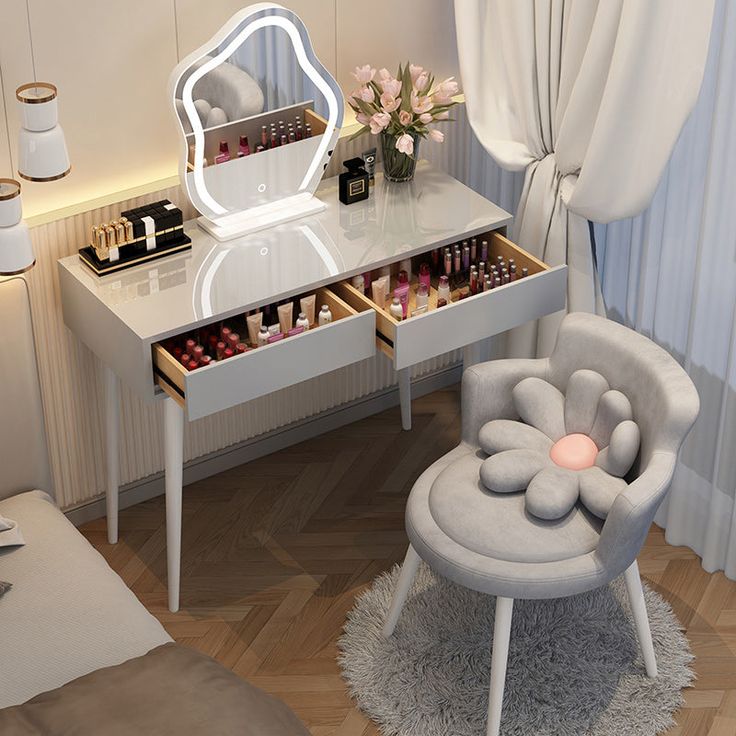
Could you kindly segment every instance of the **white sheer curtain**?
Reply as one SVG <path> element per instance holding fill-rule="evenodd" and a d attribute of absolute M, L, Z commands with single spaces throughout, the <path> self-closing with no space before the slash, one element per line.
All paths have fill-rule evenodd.
<path fill-rule="evenodd" d="M 524 187 L 514 226 L 514 236 L 521 245 L 551 264 L 569 263 L 567 310 L 604 311 L 587 220 L 605 223 L 640 213 L 649 203 L 684 122 L 697 97 L 706 57 L 713 5 L 710 0 L 454 0 L 461 74 L 471 126 L 482 144 L 503 168 L 525 171 Z M 562 312 L 513 331 L 507 349 L 509 355 L 520 356 L 550 353 Z"/>
<path fill-rule="evenodd" d="M 655 521 L 666 528 L 666 540 L 673 545 L 687 545 L 701 555 L 706 571 L 724 570 L 729 578 L 736 579 L 736 317 L 736 49 L 736 4 L 730 0 L 717 0 L 712 38 L 701 94 L 677 144 L 665 174 L 650 207 L 639 217 L 596 228 L 596 240 L 605 254 L 602 265 L 603 293 L 611 316 L 648 335 L 677 357 L 696 383 L 701 399 L 701 414 L 685 444 L 667 500 Z"/>

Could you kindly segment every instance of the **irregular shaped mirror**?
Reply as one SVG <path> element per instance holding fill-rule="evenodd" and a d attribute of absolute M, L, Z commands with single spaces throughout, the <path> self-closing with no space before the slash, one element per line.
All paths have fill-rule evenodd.
<path fill-rule="evenodd" d="M 201 214 L 200 225 L 221 241 L 324 209 L 324 205 L 313 196 L 338 136 L 343 116 L 343 98 L 338 84 L 315 56 L 306 27 L 295 13 L 274 3 L 257 3 L 237 13 L 209 42 L 185 58 L 173 71 L 170 82 L 173 105 L 184 145 L 179 174 L 192 202 Z"/>

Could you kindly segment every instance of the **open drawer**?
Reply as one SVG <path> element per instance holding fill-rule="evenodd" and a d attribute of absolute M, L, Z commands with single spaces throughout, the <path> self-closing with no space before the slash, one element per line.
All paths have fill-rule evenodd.
<path fill-rule="evenodd" d="M 476 236 L 478 241 L 487 240 L 489 248 L 489 262 L 495 262 L 497 256 L 514 259 L 518 269 L 527 268 L 529 275 L 488 291 L 481 292 L 437 308 L 436 278 L 433 277 L 429 298 L 429 309 L 426 313 L 398 321 L 388 312 L 389 299 L 385 305 L 377 304 L 347 281 L 333 286 L 338 295 L 359 312 L 374 311 L 376 315 L 377 343 L 380 349 L 394 360 L 395 369 L 401 369 L 505 331 L 529 321 L 565 308 L 567 266 L 550 267 L 527 253 L 497 231 Z M 410 290 L 409 315 L 412 311 L 416 284 Z M 395 263 L 392 267 L 392 288 L 399 265 Z M 420 257 L 415 263 L 426 259 Z"/>
<path fill-rule="evenodd" d="M 193 370 L 188 370 L 161 344 L 153 344 L 153 359 L 156 383 L 185 409 L 190 421 L 242 403 L 277 390 L 373 356 L 375 352 L 375 314 L 370 310 L 357 311 L 329 289 L 321 288 L 316 291 L 317 312 L 322 304 L 327 304 L 334 318 L 331 323 L 310 329 L 302 333 Z"/>

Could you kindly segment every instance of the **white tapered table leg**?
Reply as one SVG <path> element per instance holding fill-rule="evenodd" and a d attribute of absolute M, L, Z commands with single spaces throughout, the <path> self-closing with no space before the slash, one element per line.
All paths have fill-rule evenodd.
<path fill-rule="evenodd" d="M 168 601 L 170 611 L 175 612 L 179 609 L 182 508 L 183 447 L 184 414 L 180 406 L 172 398 L 167 398 L 164 402 L 165 477 L 166 518 L 167 566 Z"/>
<path fill-rule="evenodd" d="M 513 604 L 512 598 L 497 597 L 496 604 L 492 650 L 491 673 L 488 711 L 487 736 L 498 736 L 500 731 L 500 724 L 510 639 Z"/>
<path fill-rule="evenodd" d="M 624 574 L 626 586 L 634 619 L 638 641 L 641 648 L 647 674 L 651 678 L 656 678 L 658 673 L 651 633 L 637 561 L 634 561 Z"/>
<path fill-rule="evenodd" d="M 411 381 L 410 368 L 398 369 L 398 379 L 400 402 L 402 428 L 405 430 L 411 430 L 412 425 L 411 406 Z"/>
<path fill-rule="evenodd" d="M 105 442 L 106 464 L 106 519 L 108 543 L 115 544 L 118 540 L 119 448 L 119 416 L 120 412 L 119 393 L 119 379 L 109 367 L 105 366 L 104 384 L 105 388 Z"/>
<path fill-rule="evenodd" d="M 414 578 L 421 562 L 421 558 L 417 554 L 411 545 L 409 545 L 396 587 L 394 591 L 388 613 L 382 629 L 382 635 L 386 638 L 390 637 L 393 632 L 409 593 Z"/>

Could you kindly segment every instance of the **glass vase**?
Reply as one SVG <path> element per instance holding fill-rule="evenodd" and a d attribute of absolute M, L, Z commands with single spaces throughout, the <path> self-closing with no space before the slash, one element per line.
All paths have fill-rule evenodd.
<path fill-rule="evenodd" d="M 404 182 L 413 180 L 415 171 L 420 139 L 418 134 L 411 134 L 414 142 L 414 153 L 410 156 L 401 152 L 396 149 L 396 141 L 399 136 L 383 131 L 381 135 L 381 144 L 383 163 L 383 173 L 386 180 L 394 182 Z"/>

